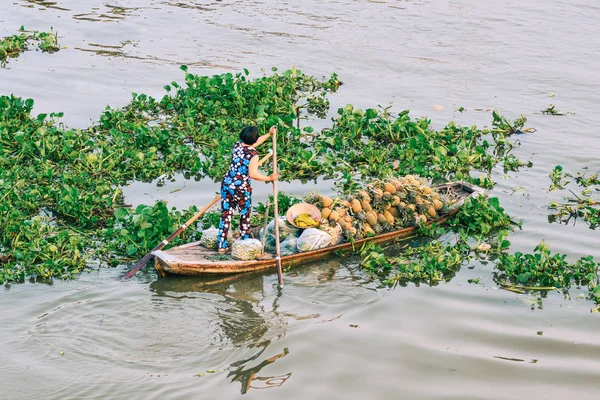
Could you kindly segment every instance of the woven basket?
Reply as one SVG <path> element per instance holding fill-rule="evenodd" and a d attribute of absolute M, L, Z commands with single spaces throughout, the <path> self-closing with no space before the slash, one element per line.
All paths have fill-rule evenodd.
<path fill-rule="evenodd" d="M 290 207 L 287 212 L 286 217 L 288 222 L 294 226 L 298 227 L 297 226 L 294 221 L 300 215 L 304 213 L 310 214 L 315 221 L 320 222 L 321 218 L 321 213 L 319 209 L 315 206 L 307 203 L 299 203 Z"/>

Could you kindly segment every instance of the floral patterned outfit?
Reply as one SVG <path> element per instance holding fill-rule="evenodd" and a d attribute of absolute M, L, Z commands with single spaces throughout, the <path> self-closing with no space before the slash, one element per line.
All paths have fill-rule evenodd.
<path fill-rule="evenodd" d="M 233 212 L 235 208 L 240 209 L 240 238 L 245 239 L 249 237 L 251 208 L 251 196 L 252 192 L 251 181 L 249 175 L 249 168 L 250 160 L 259 153 L 251 146 L 244 146 L 241 142 L 237 142 L 234 147 L 231 162 L 229 170 L 223 178 L 221 187 L 222 207 L 218 238 L 218 248 L 223 249 L 228 247 L 228 243 L 227 238 L 231 223 Z"/>

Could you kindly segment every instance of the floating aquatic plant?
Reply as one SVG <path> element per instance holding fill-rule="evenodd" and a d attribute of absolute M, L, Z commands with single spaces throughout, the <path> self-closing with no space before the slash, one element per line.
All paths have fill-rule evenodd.
<path fill-rule="evenodd" d="M 86 129 L 69 129 L 61 123 L 62 113 L 32 115 L 34 100 L 0 95 L 0 227 L 0 282 L 21 281 L 30 275 L 38 278 L 71 277 L 89 265 L 102 260 L 112 265 L 145 253 L 181 223 L 195 208 L 182 211 L 167 208 L 165 203 L 128 209 L 123 203 L 122 186 L 134 180 L 150 181 L 183 173 L 187 176 L 220 178 L 229 161 L 232 144 L 237 140 L 237 133 L 244 124 L 257 124 L 261 129 L 276 123 L 292 125 L 305 109 L 297 105 L 306 97 L 319 98 L 340 85 L 336 77 L 323 81 L 307 76 L 296 70 L 252 79 L 246 73 L 202 77 L 186 74 L 186 89 L 179 87 L 174 96 L 167 94 L 159 101 L 147 96 L 135 94 L 131 102 L 122 109 L 105 109 L 97 123 Z M 68 238 L 58 251 L 46 241 L 31 241 L 32 237 L 49 237 Z M 43 222 L 35 222 L 40 215 L 46 216 Z M 282 144 L 294 138 L 282 137 Z M 318 111 L 320 102 L 310 109 Z"/>
<path fill-rule="evenodd" d="M 572 220 L 574 221 L 581 220 L 588 225 L 590 229 L 597 229 L 600 224 L 600 198 L 597 197 L 600 190 L 600 180 L 597 173 L 588 174 L 579 170 L 575 175 L 563 171 L 563 166 L 557 165 L 550 174 L 551 184 L 549 190 L 568 190 L 569 193 L 564 195 L 561 201 L 552 201 L 549 205 L 549 209 L 555 212 L 549 216 L 549 222 L 558 222 L 566 224 Z M 575 186 L 579 189 L 579 193 L 575 192 Z"/>
<path fill-rule="evenodd" d="M 587 286 L 589 299 L 600 305 L 600 287 L 598 283 L 599 264 L 595 262 L 592 256 L 583 257 L 572 263 L 566 260 L 567 256 L 563 254 L 552 254 L 548 246 L 543 242 L 535 248 L 533 253 L 529 254 L 518 252 L 510 255 L 507 251 L 511 244 L 506 238 L 515 225 L 514 220 L 503 211 L 494 199 L 470 199 L 470 203 L 462 208 L 450 225 L 456 234 L 453 240 L 443 242 L 435 240 L 418 247 L 406 245 L 393 255 L 387 255 L 381 247 L 370 244 L 361 248 L 361 266 L 387 286 L 404 285 L 410 282 L 434 285 L 441 281 L 450 281 L 461 267 L 473 261 L 484 261 L 495 266 L 493 276 L 494 282 L 504 289 L 519 293 L 535 292 L 562 291 L 566 296 L 573 286 Z M 437 227 L 424 228 L 421 233 L 441 236 L 449 232 Z"/>
<path fill-rule="evenodd" d="M 248 71 L 210 76 L 193 75 L 183 65 L 184 83 L 171 82 L 160 100 L 144 94 L 133 94 L 130 103 L 119 109 L 107 107 L 93 125 L 84 129 L 68 128 L 61 122 L 63 112 L 32 115 L 34 100 L 0 95 L 0 227 L 0 281 L 21 281 L 27 277 L 71 277 L 86 267 L 100 262 L 114 265 L 142 255 L 196 209 L 172 210 L 163 203 L 131 209 L 125 206 L 121 187 L 133 181 L 165 180 L 181 173 L 187 179 L 210 178 L 218 182 L 228 167 L 231 148 L 242 126 L 253 124 L 263 131 L 276 124 L 285 134 L 278 135 L 281 179 L 287 180 L 335 177 L 341 191 L 346 192 L 368 179 L 412 173 L 438 181 L 464 179 L 488 186 L 494 185 L 490 174 L 497 164 L 513 170 L 523 165 L 512 158 L 504 162 L 513 145 L 508 139 L 511 131 L 499 125 L 486 130 L 451 124 L 436 132 L 426 118 L 413 120 L 406 111 L 393 115 L 390 108 L 359 110 L 351 106 L 340 109 L 330 128 L 317 132 L 300 122 L 311 115 L 323 117 L 329 106 L 328 95 L 338 89 L 341 83 L 336 74 L 324 79 L 309 76 L 296 69 L 280 72 L 275 69 L 263 76 L 251 78 Z M 61 246 L 40 242 L 32 249 L 32 242 L 20 239 L 35 236 L 45 236 L 44 229 L 52 229 L 51 237 L 62 238 Z M 206 225 L 214 215 L 208 215 L 197 224 Z M 191 232 L 180 240 L 191 240 L 195 236 Z M 44 223 L 33 223 L 38 216 L 44 216 Z"/>
<path fill-rule="evenodd" d="M 8 36 L 0 39 L 0 66 L 3 67 L 7 64 L 9 58 L 15 58 L 21 53 L 29 49 L 29 47 L 33 42 L 37 43 L 37 47 L 43 52 L 53 53 L 59 51 L 60 47 L 58 43 L 58 34 L 51 29 L 49 32 L 39 32 L 35 31 L 31 32 L 25 31 L 23 25 L 20 29 L 21 34 Z"/>
<path fill-rule="evenodd" d="M 599 264 L 595 262 L 592 256 L 583 257 L 573 263 L 568 262 L 566 254 L 552 254 L 548 246 L 542 241 L 531 254 L 524 254 L 520 252 L 513 254 L 500 254 L 494 279 L 501 284 L 514 288 L 526 290 L 562 290 L 567 294 L 572 285 L 588 287 L 589 298 L 597 303 L 600 303 L 600 289 L 598 285 L 598 272 Z"/>

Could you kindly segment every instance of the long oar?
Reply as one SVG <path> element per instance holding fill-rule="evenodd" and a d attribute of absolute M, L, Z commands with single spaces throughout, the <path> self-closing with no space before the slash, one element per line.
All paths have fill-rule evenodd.
<path fill-rule="evenodd" d="M 182 225 L 166 239 L 164 240 L 157 246 L 146 255 L 136 264 L 122 276 L 122 280 L 128 279 L 134 276 L 152 257 L 152 252 L 160 250 L 166 246 L 169 242 L 175 238 L 189 226 L 220 200 L 222 196 L 217 195 L 209 204 L 197 213 L 190 219 Z"/>
<path fill-rule="evenodd" d="M 279 286 L 281 289 L 283 286 L 281 256 L 280 248 L 279 231 L 278 204 L 278 198 L 277 179 L 273 181 L 273 189 L 274 211 L 274 221 L 276 244 L 276 262 L 278 278 Z M 273 135 L 273 174 L 277 174 L 277 158 L 276 143 L 276 139 L 277 131 Z"/>
<path fill-rule="evenodd" d="M 221 199 L 221 195 L 217 195 L 211 202 L 211 203 L 195 214 L 192 218 L 182 225 L 173 233 L 169 237 L 163 241 L 147 254 L 137 263 L 121 277 L 122 281 L 128 279 L 132 277 L 150 260 L 152 256 L 152 252 L 160 250 L 166 246 L 170 242 L 201 216 Z M 259 165 L 261 165 L 271 157 L 271 153 L 269 153 L 259 161 Z"/>

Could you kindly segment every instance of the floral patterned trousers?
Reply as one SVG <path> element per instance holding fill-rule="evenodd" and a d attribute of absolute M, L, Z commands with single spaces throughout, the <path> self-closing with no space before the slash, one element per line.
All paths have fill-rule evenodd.
<path fill-rule="evenodd" d="M 227 238 L 231 224 L 234 209 L 240 209 L 240 239 L 249 239 L 251 208 L 251 189 L 248 187 L 232 187 L 222 185 L 221 190 L 222 203 L 221 204 L 221 217 L 219 225 L 218 240 L 218 248 L 223 249 L 228 247 L 228 242 Z"/>

